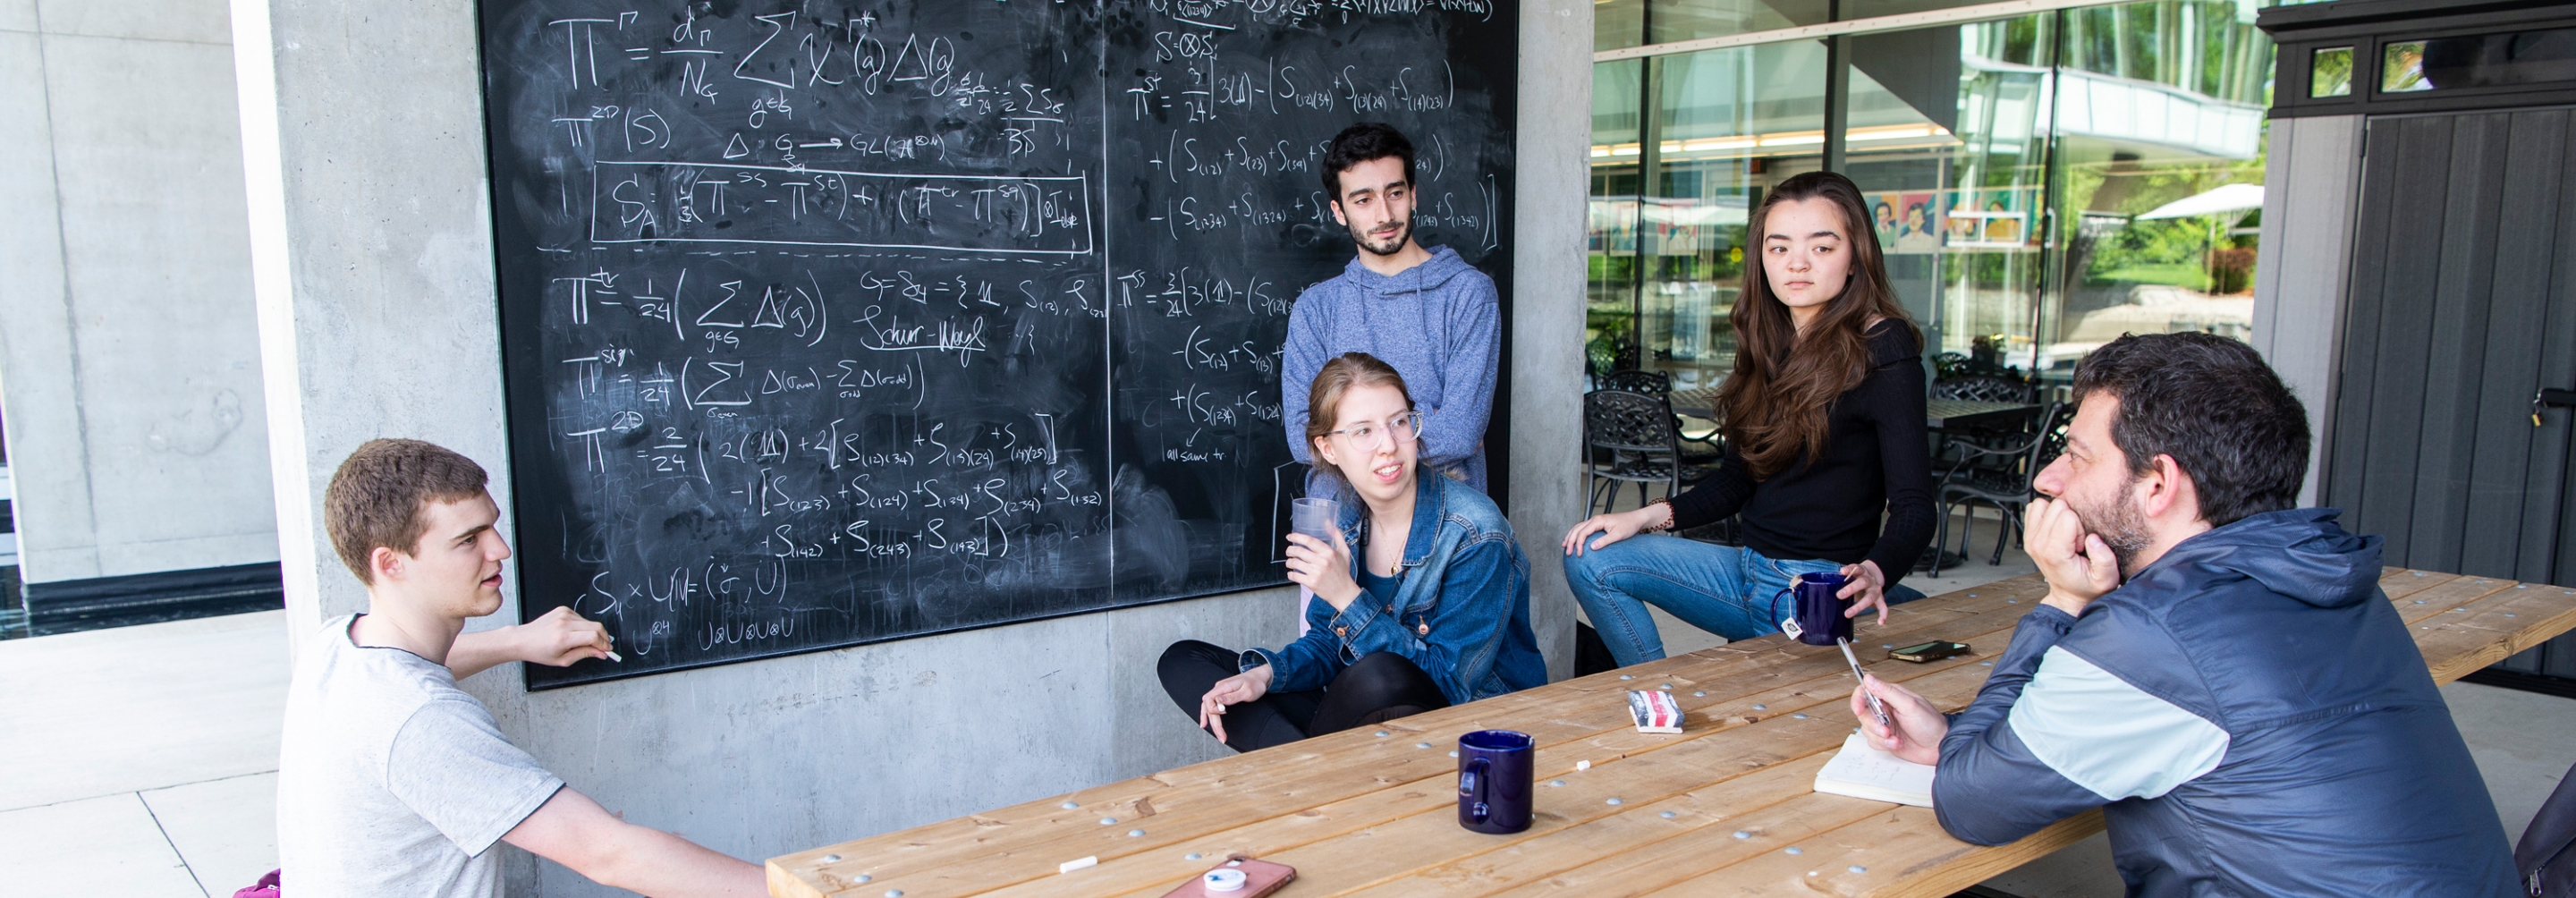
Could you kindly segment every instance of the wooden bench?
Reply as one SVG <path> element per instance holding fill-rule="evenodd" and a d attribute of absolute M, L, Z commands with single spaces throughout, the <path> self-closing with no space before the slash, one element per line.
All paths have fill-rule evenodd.
<path fill-rule="evenodd" d="M 1774 635 L 1028 803 L 770 859 L 769 892 L 779 898 L 942 898 L 946 896 L 1158 896 L 1235 852 L 1296 866 L 1299 879 L 1280 895 L 1450 896 L 1792 894 L 1943 896 L 2102 831 L 2099 811 L 2072 817 L 2007 847 L 1975 847 L 1945 835 L 1930 810 L 1812 792 L 1813 775 L 1854 727 L 1846 702 L 1853 684 L 1840 652 Z M 2576 627 L 2576 589 L 2390 568 L 2380 583 L 2411 629 L 2436 681 L 2446 683 Z M 1953 711 L 1972 701 L 2019 620 L 2046 591 L 2035 574 L 1900 605 L 1887 627 L 1860 629 L 1866 647 L 1950 640 L 1972 644 L 1977 654 L 1921 665 L 1882 659 L 1866 666 Z M 1538 739 L 1536 817 L 1528 831 L 1503 837 L 1469 832 L 1456 825 L 1454 746 L 1460 733 L 1488 727 L 1521 730 Z M 1628 719 L 1624 691 L 1668 686 L 1688 714 L 1684 734 L 1638 734 Z M 1060 863 L 1093 857 L 1098 865 L 1059 874 Z"/>

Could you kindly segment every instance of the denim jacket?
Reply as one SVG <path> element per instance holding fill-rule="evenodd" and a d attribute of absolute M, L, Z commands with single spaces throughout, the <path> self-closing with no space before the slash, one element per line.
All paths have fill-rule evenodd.
<path fill-rule="evenodd" d="M 1396 652 L 1430 675 L 1453 705 L 1545 684 L 1545 667 L 1529 621 L 1528 565 L 1501 510 L 1488 498 L 1468 485 L 1418 469 L 1414 517 L 1397 572 L 1402 579 L 1391 604 L 1366 591 L 1337 613 L 1328 602 L 1311 601 L 1306 608 L 1308 634 L 1278 650 L 1251 649 L 1242 654 L 1241 669 L 1273 665 L 1272 692 L 1323 689 L 1347 666 L 1374 652 Z M 1353 553 L 1353 580 L 1358 580 L 1368 538 L 1364 503 L 1346 486 L 1341 489 L 1341 529 Z"/>

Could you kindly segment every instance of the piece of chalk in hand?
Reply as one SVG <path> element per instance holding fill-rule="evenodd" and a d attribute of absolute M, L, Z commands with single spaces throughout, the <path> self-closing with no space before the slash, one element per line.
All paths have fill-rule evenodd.
<path fill-rule="evenodd" d="M 607 652 L 607 659 L 616 662 L 622 663 L 622 658 L 616 651 L 611 650 Z"/>

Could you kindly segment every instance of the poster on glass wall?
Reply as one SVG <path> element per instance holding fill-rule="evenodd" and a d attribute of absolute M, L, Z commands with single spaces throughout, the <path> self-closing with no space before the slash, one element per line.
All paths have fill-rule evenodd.
<path fill-rule="evenodd" d="M 1931 254 L 1942 247 L 1936 191 L 1877 191 L 1866 195 L 1882 251 L 1888 254 Z"/>
<path fill-rule="evenodd" d="M 2037 198 L 2036 188 L 1989 188 L 1945 191 L 1943 195 L 1943 246 L 1952 249 L 2015 250 L 2034 248 L 2030 224 Z"/>

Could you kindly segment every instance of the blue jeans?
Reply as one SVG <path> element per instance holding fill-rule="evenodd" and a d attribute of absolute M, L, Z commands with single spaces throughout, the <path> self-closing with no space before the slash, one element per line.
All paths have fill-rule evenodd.
<path fill-rule="evenodd" d="M 1620 667 L 1665 658 L 1662 639 L 1646 606 L 1649 602 L 1686 622 L 1734 642 L 1780 631 L 1780 620 L 1795 607 L 1781 592 L 1799 574 L 1839 571 L 1843 564 L 1827 560 L 1775 560 L 1751 549 L 1723 546 L 1675 537 L 1642 535 L 1563 560 L 1570 588 Z M 1890 606 L 1923 597 L 1918 591 L 1899 585 L 1885 590 Z"/>

